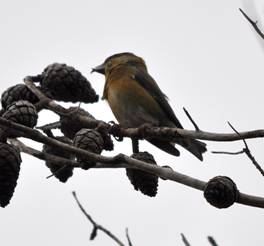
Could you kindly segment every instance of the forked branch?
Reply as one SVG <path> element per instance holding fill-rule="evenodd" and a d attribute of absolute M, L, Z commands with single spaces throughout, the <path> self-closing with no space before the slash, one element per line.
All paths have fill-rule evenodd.
<path fill-rule="evenodd" d="M 121 246 L 125 246 L 125 244 L 116 236 L 109 230 L 105 228 L 105 227 L 101 225 L 96 222 L 95 221 L 90 214 L 88 214 L 82 205 L 77 197 L 75 190 L 74 192 L 73 190 L 72 194 L 77 204 L 82 212 L 85 216 L 91 223 L 93 225 L 93 229 L 91 234 L 90 236 L 90 240 L 94 240 L 97 235 L 97 231 L 101 231 L 103 232 L 113 240 L 119 245 Z"/>

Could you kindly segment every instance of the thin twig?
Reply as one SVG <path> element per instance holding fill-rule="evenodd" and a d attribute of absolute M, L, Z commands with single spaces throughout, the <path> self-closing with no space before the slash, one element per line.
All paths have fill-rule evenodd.
<path fill-rule="evenodd" d="M 128 243 L 129 246 L 133 246 L 132 242 L 130 238 L 128 228 L 126 228 L 126 236 Z"/>
<path fill-rule="evenodd" d="M 17 147 L 22 152 L 27 154 L 44 161 L 51 161 L 55 164 L 60 167 L 69 166 L 69 165 L 75 167 L 73 168 L 78 168 L 82 166 L 79 162 L 61 157 L 50 154 L 45 153 L 30 147 L 21 142 L 20 140 L 16 139 L 8 139 L 8 142 Z M 95 166 L 92 167 L 95 168 L 100 169 L 105 168 L 123 168 L 126 166 L 123 164 L 106 164 L 97 162 Z"/>
<path fill-rule="evenodd" d="M 51 129 L 47 130 L 42 131 L 49 137 L 54 138 L 55 138 L 55 137 Z"/>
<path fill-rule="evenodd" d="M 239 9 L 240 11 L 243 15 L 253 27 L 258 34 L 263 40 L 264 38 L 264 34 L 259 28 L 257 25 L 257 21 L 253 21 L 240 7 Z"/>
<path fill-rule="evenodd" d="M 43 131 L 49 130 L 58 129 L 62 126 L 61 125 L 60 121 L 58 121 L 56 122 L 47 124 L 42 126 L 36 127 L 36 129 L 39 129 Z"/>
<path fill-rule="evenodd" d="M 199 127 L 198 126 L 189 113 L 185 107 L 183 107 L 183 109 L 185 113 L 193 125 L 196 131 L 200 131 Z"/>
<path fill-rule="evenodd" d="M 248 157 L 252 162 L 253 164 L 262 175 L 263 177 L 264 175 L 264 171 L 256 160 L 254 156 L 252 155 L 247 143 L 245 139 L 242 139 L 245 146 L 245 149 L 244 147 L 243 151 Z M 235 131 L 238 136 L 240 136 L 240 133 L 232 126 L 230 122 L 228 122 L 229 126 Z"/>
<path fill-rule="evenodd" d="M 25 145 L 24 143 L 17 139 L 8 139 L 8 142 L 15 146 L 22 152 L 28 154 L 37 158 L 41 160 L 47 161 L 51 161 L 55 164 L 61 167 L 66 166 L 80 167 L 80 163 L 77 162 L 72 160 L 61 157 L 46 153 L 40 151 Z"/>
<path fill-rule="evenodd" d="M 237 155 L 245 153 L 245 151 L 243 150 L 235 152 L 221 151 L 211 151 L 211 153 L 216 154 L 224 154 L 233 155 Z"/>
<path fill-rule="evenodd" d="M 95 231 L 99 230 L 103 232 L 112 239 L 119 245 L 121 246 L 125 246 L 126 245 L 119 240 L 114 234 L 104 227 L 103 226 L 96 223 L 91 216 L 91 215 L 88 214 L 78 199 L 75 191 L 73 191 L 72 194 L 75 200 L 79 207 L 82 212 L 91 223 L 92 224 L 94 228 L 91 235 L 91 239 L 94 239 L 95 236 L 92 236 L 92 234 L 96 234 Z"/>
<path fill-rule="evenodd" d="M 240 134 L 233 126 L 229 121 L 228 124 L 237 135 L 240 136 Z M 245 140 L 245 139 L 242 138 L 242 140 L 244 143 L 246 148 L 248 148 L 247 144 Z"/>
<path fill-rule="evenodd" d="M 218 246 L 218 245 L 215 240 L 212 236 L 208 236 L 207 238 L 211 245 L 214 246 Z"/>
<path fill-rule="evenodd" d="M 61 167 L 56 171 L 52 173 L 52 174 L 46 177 L 46 179 L 48 179 L 54 177 L 54 176 L 59 174 L 68 166 L 66 165 L 65 165 Z"/>
<path fill-rule="evenodd" d="M 188 241 L 184 234 L 182 232 L 181 234 L 182 240 L 185 245 L 186 246 L 191 246 L 191 245 Z"/>

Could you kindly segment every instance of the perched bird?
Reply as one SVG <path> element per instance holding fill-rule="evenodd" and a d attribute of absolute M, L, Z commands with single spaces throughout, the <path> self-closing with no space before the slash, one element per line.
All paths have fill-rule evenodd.
<path fill-rule="evenodd" d="M 145 63 L 143 59 L 131 53 L 121 53 L 110 56 L 104 62 L 104 63 L 94 68 L 91 72 L 97 72 L 105 75 L 106 80 L 103 93 L 103 99 L 107 100 L 114 115 L 122 127 L 138 127 L 146 123 L 150 124 L 154 126 L 183 128 L 181 124 L 175 115 L 167 100 L 166 96 L 161 90 L 153 78 L 149 74 Z M 203 161 L 202 153 L 206 152 L 206 144 L 197 140 L 181 137 L 177 137 L 171 141 L 158 138 L 147 138 L 147 141 L 166 152 L 179 157 L 180 153 L 175 147 L 175 142 L 189 151 L 199 159 Z"/>

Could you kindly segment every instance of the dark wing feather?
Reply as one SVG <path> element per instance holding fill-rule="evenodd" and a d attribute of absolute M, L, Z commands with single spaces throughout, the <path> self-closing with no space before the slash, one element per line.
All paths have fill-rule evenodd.
<path fill-rule="evenodd" d="M 176 127 L 181 128 L 183 128 L 181 124 L 175 115 L 167 100 L 167 96 L 163 93 L 153 78 L 149 75 L 147 71 L 139 68 L 134 67 L 134 71 L 135 71 L 133 79 L 137 81 L 144 89 L 148 91 L 157 102 L 164 111 L 169 119 L 174 123 Z"/>

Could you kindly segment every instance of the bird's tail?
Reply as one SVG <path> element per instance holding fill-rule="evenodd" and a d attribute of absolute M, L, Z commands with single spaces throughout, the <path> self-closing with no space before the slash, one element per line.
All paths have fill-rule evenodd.
<path fill-rule="evenodd" d="M 207 151 L 206 145 L 205 143 L 194 139 L 184 138 L 178 138 L 173 142 L 166 141 L 155 138 L 150 138 L 152 139 L 147 139 L 149 142 L 157 147 L 170 154 L 175 156 L 179 156 L 180 154 L 179 150 L 176 148 L 175 147 L 175 143 L 179 144 L 180 145 L 190 152 L 200 160 L 201 160 L 202 162 L 203 158 L 202 154 Z"/>
<path fill-rule="evenodd" d="M 177 138 L 175 142 L 183 147 L 190 152 L 200 160 L 203 161 L 203 157 L 202 154 L 207 151 L 206 145 L 205 143 L 194 139 L 184 138 Z"/>
<path fill-rule="evenodd" d="M 165 141 L 155 138 L 150 138 L 152 139 L 147 139 L 148 143 L 149 142 L 160 149 L 170 154 L 175 156 L 179 156 L 180 154 L 179 150 L 176 147 L 175 149 L 175 144 L 171 142 Z"/>

